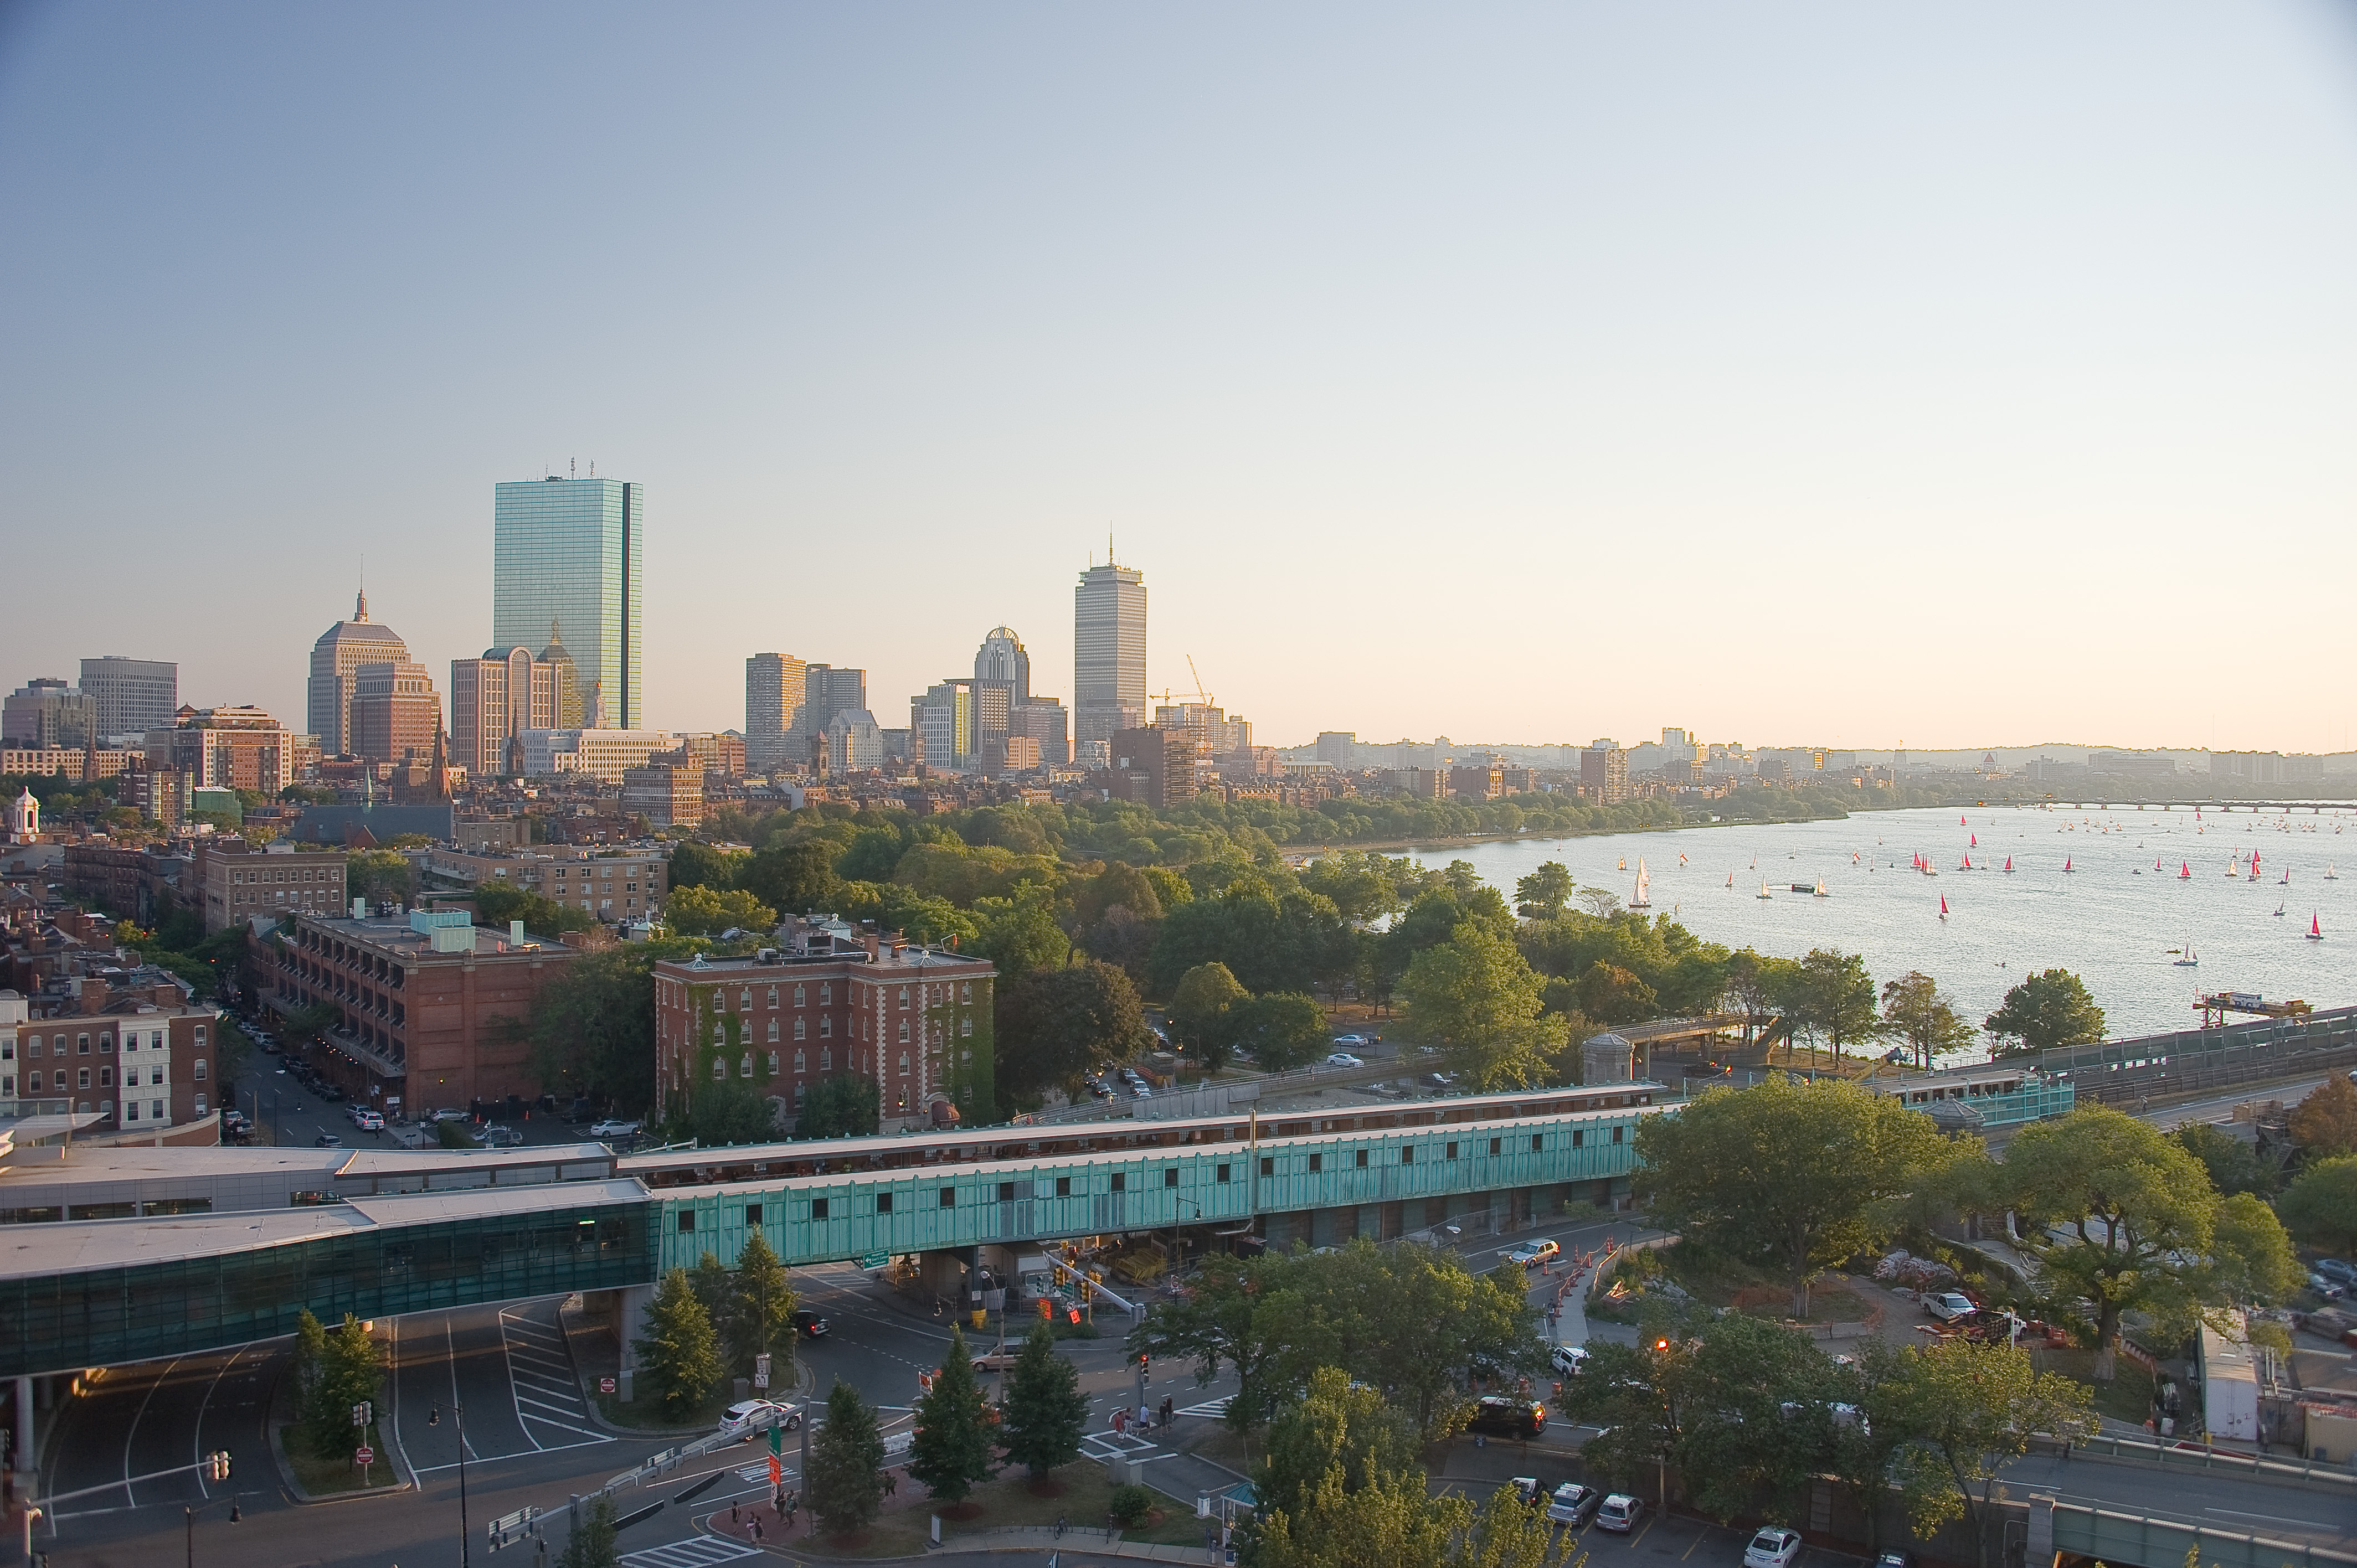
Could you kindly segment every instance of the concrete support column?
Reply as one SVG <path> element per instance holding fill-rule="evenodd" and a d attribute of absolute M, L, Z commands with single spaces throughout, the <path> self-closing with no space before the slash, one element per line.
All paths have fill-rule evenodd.
<path fill-rule="evenodd" d="M 38 1469 L 35 1444 L 34 1402 L 34 1379 L 29 1376 L 18 1376 L 14 1381 L 14 1467 L 18 1473 L 30 1474 Z"/>
<path fill-rule="evenodd" d="M 2056 1497 L 2047 1494 L 2034 1494 L 2029 1497 L 2025 1551 L 2025 1568 L 2052 1568 L 2056 1557 L 2054 1515 Z"/>
<path fill-rule="evenodd" d="M 599 1316 L 610 1315 L 618 1337 L 622 1368 L 627 1371 L 637 1367 L 635 1343 L 644 1333 L 645 1318 L 655 1294 L 656 1287 L 652 1285 L 631 1285 L 603 1293 L 609 1300 Z"/>

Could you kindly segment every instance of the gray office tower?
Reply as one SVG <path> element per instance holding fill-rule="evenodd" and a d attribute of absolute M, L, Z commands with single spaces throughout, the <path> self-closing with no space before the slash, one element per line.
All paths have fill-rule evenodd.
<path fill-rule="evenodd" d="M 771 772 L 789 757 L 786 736 L 804 700 L 806 667 L 802 659 L 769 651 L 747 658 L 746 666 L 745 742 L 748 769 L 758 773 Z"/>
<path fill-rule="evenodd" d="M 642 485 L 607 478 L 573 479 L 552 476 L 544 480 L 499 483 L 496 487 L 492 645 L 541 647 L 555 625 L 574 661 L 584 709 L 596 708 L 601 727 L 635 728 L 645 725 L 641 701 L 644 500 Z"/>
<path fill-rule="evenodd" d="M 1146 596 L 1141 572 L 1109 563 L 1082 573 L 1075 595 L 1075 701 L 1073 738 L 1078 742 L 1110 740 L 1118 730 L 1143 726 L 1146 719 Z"/>
<path fill-rule="evenodd" d="M 862 669 L 834 667 L 814 663 L 804 666 L 802 703 L 791 726 L 796 736 L 806 741 L 823 734 L 828 722 L 838 714 L 866 709 L 866 671 Z"/>
<path fill-rule="evenodd" d="M 176 662 L 107 656 L 81 660 L 81 688 L 96 702 L 100 736 L 104 737 L 172 728 L 178 703 Z"/>

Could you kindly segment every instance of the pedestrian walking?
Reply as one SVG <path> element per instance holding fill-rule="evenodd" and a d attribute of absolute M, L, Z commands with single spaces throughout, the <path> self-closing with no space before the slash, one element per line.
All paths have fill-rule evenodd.
<path fill-rule="evenodd" d="M 1174 1402 L 1170 1396 L 1166 1395 L 1160 1406 L 1160 1424 L 1166 1430 L 1171 1426 L 1175 1419 Z"/>
<path fill-rule="evenodd" d="M 1060 1513 L 1055 1525 L 1055 1535 L 1060 1539 L 1066 1530 L 1066 1516 Z"/>
<path fill-rule="evenodd" d="M 1125 1432 L 1128 1412 L 1126 1405 L 1117 1408 L 1114 1413 L 1112 1423 L 1116 1435 L 1125 1435 Z"/>
<path fill-rule="evenodd" d="M 757 1516 L 751 1522 L 751 1535 L 757 1542 L 765 1539 L 765 1532 Z"/>
<path fill-rule="evenodd" d="M 730 1511 L 730 1516 L 732 1526 L 739 1522 L 739 1517 L 738 1505 L 736 1501 L 732 1500 Z"/>

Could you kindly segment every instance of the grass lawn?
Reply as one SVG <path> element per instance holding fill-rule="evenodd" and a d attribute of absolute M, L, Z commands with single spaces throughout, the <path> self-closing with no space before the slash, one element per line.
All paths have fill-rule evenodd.
<path fill-rule="evenodd" d="M 676 1433 L 683 1436 L 701 1435 L 715 1431 L 730 1401 L 724 1393 L 716 1392 L 683 1419 L 675 1419 L 664 1402 L 651 1391 L 643 1389 L 627 1404 L 617 1396 L 594 1395 L 601 1415 L 616 1425 L 645 1433 Z"/>
<path fill-rule="evenodd" d="M 1101 1463 L 1084 1458 L 1049 1473 L 1054 1496 L 1034 1493 L 1028 1471 L 1017 1466 L 972 1493 L 952 1515 L 944 1510 L 942 1529 L 944 1547 L 989 1530 L 1017 1527 L 1050 1527 L 1061 1516 L 1074 1528 L 1103 1529 L 1112 1525 L 1107 1511 L 1113 1487 Z M 790 1548 L 812 1555 L 860 1559 L 921 1555 L 929 1550 L 929 1519 L 939 1506 L 926 1497 L 922 1487 L 904 1478 L 899 1494 L 888 1501 L 888 1510 L 853 1542 L 838 1546 L 831 1538 L 792 1536 Z M 1192 1506 L 1165 1499 L 1162 1521 L 1123 1532 L 1123 1541 L 1200 1546 L 1203 1524 L 1193 1516 Z"/>
<path fill-rule="evenodd" d="M 2096 1413 L 2139 1427 L 2150 1417 L 2155 1386 L 2153 1377 L 2141 1366 L 2123 1354 L 2115 1359 L 2115 1377 L 2109 1382 L 2093 1381 L 2094 1350 L 2072 1348 L 2049 1348 L 2033 1353 L 2041 1369 L 2066 1376 L 2093 1389 Z"/>
<path fill-rule="evenodd" d="M 367 1434 L 368 1444 L 374 1452 L 374 1459 L 365 1475 L 353 1465 L 350 1451 L 334 1459 L 315 1459 L 297 1425 L 288 1424 L 279 1428 L 281 1444 L 299 1486 L 312 1496 L 323 1496 L 393 1484 L 398 1480 L 377 1424 L 371 1423 Z"/>

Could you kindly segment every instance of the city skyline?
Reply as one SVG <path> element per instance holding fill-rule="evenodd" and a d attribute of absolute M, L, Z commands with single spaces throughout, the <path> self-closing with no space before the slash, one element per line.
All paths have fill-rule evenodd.
<path fill-rule="evenodd" d="M 1964 747 L 2083 735 L 2102 745 L 2345 750 L 2351 725 L 2303 676 L 2357 656 L 2357 632 L 2300 593 L 2356 565 L 2343 432 L 2357 414 L 2357 306 L 2340 284 L 2357 248 L 2357 60 L 2345 12 L 2289 1 L 2222 14 L 2095 6 L 2042 19 L 2037 52 L 2003 22 L 1827 5 L 1774 20 L 1725 6 L 1699 25 L 1650 14 L 1359 15 L 1341 38 L 1326 13 L 1241 19 L 932 14 L 911 34 L 866 17 L 716 14 L 697 31 L 627 15 L 555 38 L 522 12 L 477 18 L 464 50 L 381 15 L 245 9 L 135 27 L 64 6 L 15 23 L 0 100 L 0 188 L 22 220 L 0 314 L 20 373 L 0 394 L 17 572 L 69 582 L 91 546 L 166 566 L 183 591 L 236 606 L 231 636 L 98 632 L 70 594 L 34 594 L 0 632 L 11 684 L 105 653 L 177 661 L 186 700 L 304 711 L 295 660 L 359 573 L 429 671 L 483 650 L 492 557 L 484 487 L 595 461 L 662 498 L 645 564 L 643 722 L 684 730 L 736 725 L 748 651 L 791 648 L 864 665 L 885 708 L 963 666 L 982 628 L 1022 628 L 1046 693 L 1073 667 L 1062 589 L 1114 532 L 1156 587 L 1148 691 L 1192 687 L 1185 658 L 1266 736 L 1647 733 L 1673 713 L 1706 736 Z M 532 190 L 629 207 L 588 245 L 580 225 L 513 220 Z M 627 70 L 645 113 L 625 130 L 560 84 Z M 889 624 L 850 585 L 882 567 L 905 587 Z M 425 126 L 403 110 L 424 91 L 452 108 Z"/>

